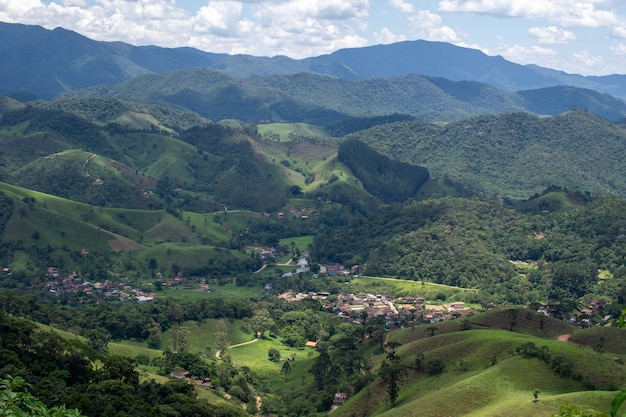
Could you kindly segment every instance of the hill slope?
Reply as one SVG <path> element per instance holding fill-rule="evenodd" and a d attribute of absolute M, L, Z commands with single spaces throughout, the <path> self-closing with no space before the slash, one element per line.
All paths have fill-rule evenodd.
<path fill-rule="evenodd" d="M 398 160 L 426 167 L 434 178 L 442 180 L 448 179 L 468 190 L 475 190 L 486 196 L 497 196 L 516 199 L 525 199 L 553 185 L 557 185 L 598 195 L 613 193 L 626 196 L 626 184 L 623 179 L 626 174 L 626 168 L 622 162 L 626 154 L 626 132 L 622 127 L 582 111 L 573 111 L 554 117 L 541 118 L 524 113 L 517 113 L 477 117 L 443 126 L 414 121 L 383 125 L 349 135 L 348 137 L 361 140 L 380 152 Z"/>
<path fill-rule="evenodd" d="M 626 117 L 626 104 L 610 96 L 593 91 L 575 88 L 531 91 L 518 94 L 504 91 L 476 82 L 454 82 L 438 78 L 425 78 L 414 74 L 395 77 L 360 80 L 348 80 L 313 74 L 286 75 L 237 79 L 206 69 L 190 69 L 159 75 L 144 75 L 98 93 L 111 97 L 146 103 L 171 106 L 195 112 L 209 119 L 235 118 L 252 123 L 267 122 L 304 122 L 326 126 L 349 116 L 354 117 L 384 116 L 399 113 L 430 121 L 454 121 L 474 115 L 521 111 L 552 115 L 577 107 L 613 120 L 620 120 Z M 89 91 L 78 94 L 90 95 Z"/>

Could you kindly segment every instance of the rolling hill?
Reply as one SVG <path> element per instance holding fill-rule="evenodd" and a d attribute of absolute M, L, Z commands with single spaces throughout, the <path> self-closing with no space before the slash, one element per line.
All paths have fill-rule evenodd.
<path fill-rule="evenodd" d="M 427 78 L 412 74 L 388 78 L 349 80 L 307 73 L 238 79 L 211 70 L 198 68 L 157 75 L 153 74 L 140 76 L 119 85 L 97 92 L 96 96 L 110 97 L 190 111 L 212 120 L 235 118 L 250 123 L 279 122 L 302 122 L 326 126 L 350 117 L 367 117 L 403 114 L 428 121 L 454 121 L 477 115 L 522 111 L 545 115 L 555 115 L 576 107 L 611 120 L 623 120 L 626 116 L 626 104 L 614 97 L 591 90 L 569 87 L 557 87 L 513 93 L 499 90 L 486 84 L 463 81 L 455 82 L 439 78 Z M 78 95 L 89 95 L 89 92 L 77 92 Z"/>

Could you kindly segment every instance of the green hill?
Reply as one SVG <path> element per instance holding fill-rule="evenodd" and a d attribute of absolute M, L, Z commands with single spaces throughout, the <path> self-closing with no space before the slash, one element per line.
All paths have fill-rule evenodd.
<path fill-rule="evenodd" d="M 109 273 L 125 273 L 130 270 L 136 275 L 147 277 L 155 272 L 146 270 L 146 266 L 151 259 L 158 259 L 157 267 L 166 272 L 184 271 L 188 273 L 203 274 L 228 266 L 234 272 L 239 268 L 255 270 L 259 266 L 249 256 L 225 248 L 233 237 L 224 231 L 224 225 L 218 220 L 214 221 L 212 215 L 204 216 L 202 222 L 193 214 L 178 213 L 174 215 L 164 210 L 137 210 L 100 208 L 1 183 L 0 188 L 10 210 L 2 225 L 2 244 L 6 251 L 3 257 L 12 271 L 28 276 L 41 274 L 50 265 L 95 274 L 101 279 L 107 277 Z M 247 222 L 237 223 L 238 213 L 232 212 L 229 219 L 231 233 L 239 233 Z M 85 249 L 90 254 L 88 259 L 78 255 Z M 111 265 L 114 258 L 119 262 L 118 267 Z M 247 219 L 248 215 L 243 212 L 242 219 Z"/>
<path fill-rule="evenodd" d="M 600 353 L 592 348 L 557 341 L 555 336 L 541 338 L 527 334 L 526 329 L 521 327 L 514 332 L 503 330 L 476 330 L 475 325 L 489 326 L 508 319 L 508 310 L 496 310 L 470 317 L 470 330 L 453 329 L 459 325 L 454 321 L 436 324 L 439 330 L 435 336 L 429 336 L 423 326 L 391 332 L 388 343 L 397 343 L 396 354 L 407 373 L 401 385 L 396 407 L 390 407 L 385 384 L 378 378 L 334 412 L 341 416 L 368 414 L 395 416 L 436 415 L 448 416 L 551 415 L 566 401 L 586 408 L 595 408 L 608 412 L 614 390 L 623 384 L 622 377 L 625 367 L 612 353 Z M 569 330 L 567 325 L 555 319 L 546 318 L 546 326 L 551 332 Z M 535 346 L 544 350 L 543 359 L 524 354 L 521 346 Z M 384 354 L 369 358 L 375 375 Z M 444 371 L 436 374 L 428 364 L 436 362 L 444 364 Z M 521 317 L 530 314 L 535 321 L 538 316 L 527 310 L 519 310 Z M 533 401 L 534 390 L 539 390 L 538 401 Z"/>
<path fill-rule="evenodd" d="M 378 151 L 394 159 L 426 167 L 434 178 L 451 184 L 461 191 L 471 190 L 487 198 L 525 199 L 554 185 L 597 195 L 615 194 L 626 196 L 626 184 L 623 179 L 626 173 L 621 162 L 626 155 L 625 130 L 620 126 L 582 111 L 572 111 L 558 116 L 541 118 L 524 113 L 501 114 L 494 116 L 482 116 L 444 125 L 428 124 L 416 121 L 382 125 L 346 136 L 363 141 Z"/>

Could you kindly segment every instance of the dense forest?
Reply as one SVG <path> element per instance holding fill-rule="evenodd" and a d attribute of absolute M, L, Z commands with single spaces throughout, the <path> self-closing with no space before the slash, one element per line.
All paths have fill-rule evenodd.
<path fill-rule="evenodd" d="M 432 177 L 451 184 L 462 192 L 472 192 L 487 198 L 503 198 L 523 200 L 554 185 L 591 193 L 596 196 L 614 193 L 623 196 L 626 190 L 622 161 L 626 152 L 624 127 L 580 110 L 576 110 L 554 117 L 543 118 L 524 113 L 505 113 L 497 115 L 486 115 L 446 124 L 433 124 L 420 121 L 401 122 L 378 126 L 346 136 L 364 142 L 383 154 L 400 161 L 422 166 L 428 169 Z"/>
<path fill-rule="evenodd" d="M 623 265 L 625 250 L 623 239 L 625 230 L 624 201 L 618 198 L 604 198 L 576 206 L 569 202 L 568 207 L 554 212 L 525 213 L 499 202 L 488 202 L 475 199 L 447 198 L 404 204 L 365 218 L 354 218 L 344 224 L 324 229 L 316 238 L 311 252 L 319 262 L 332 261 L 349 265 L 360 264 L 365 274 L 400 277 L 482 290 L 476 299 L 490 299 L 497 302 L 525 303 L 581 297 L 590 294 L 605 297 L 616 303 L 616 311 L 626 300 L 626 270 Z M 549 192 L 538 198 L 544 201 L 576 199 L 576 195 L 559 190 Z M 521 273 L 511 261 L 530 263 L 537 267 Z M 598 270 L 609 270 L 613 277 L 609 280 L 598 280 Z"/>
<path fill-rule="evenodd" d="M 379 154 L 368 146 L 356 140 L 348 140 L 341 143 L 338 152 L 338 161 L 346 165 L 361 182 L 366 190 L 383 201 L 388 202 L 402 202 L 415 197 L 420 189 L 429 179 L 428 169 L 395 161 Z"/>

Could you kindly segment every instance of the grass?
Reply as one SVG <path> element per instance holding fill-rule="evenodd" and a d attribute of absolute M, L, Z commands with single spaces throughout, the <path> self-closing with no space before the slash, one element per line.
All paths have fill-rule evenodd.
<path fill-rule="evenodd" d="M 308 251 L 308 249 L 313 243 L 314 236 L 310 235 L 306 235 L 308 236 L 303 236 L 286 238 L 280 239 L 279 244 L 281 246 L 285 246 L 291 249 L 292 242 L 294 245 L 294 247 L 298 249 L 301 253 Z"/>
<path fill-rule="evenodd" d="M 385 292 L 389 294 L 396 294 L 396 296 L 411 296 L 434 300 L 441 294 L 445 295 L 447 299 L 453 298 L 457 294 L 467 291 L 474 291 L 456 287 L 452 287 L 440 284 L 435 284 L 426 282 L 377 277 L 350 277 L 350 283 L 356 287 L 359 291 L 377 293 Z"/>
<path fill-rule="evenodd" d="M 289 135 L 292 133 L 298 136 L 313 137 L 328 137 L 327 132 L 322 127 L 304 123 L 273 123 L 269 124 L 259 124 L 257 127 L 260 135 L 267 138 L 273 135 L 279 138 L 281 142 L 287 142 L 291 141 Z"/>
<path fill-rule="evenodd" d="M 152 359 L 154 358 L 161 357 L 163 352 L 161 350 L 151 349 L 140 343 L 129 341 L 124 341 L 120 342 L 110 342 L 108 345 L 109 355 L 117 355 L 131 358 L 135 358 L 139 355 L 145 355 Z"/>
<path fill-rule="evenodd" d="M 390 334 L 390 340 L 401 343 L 396 351 L 409 371 L 406 383 L 402 385 L 397 407 L 391 410 L 386 401 L 385 387 L 378 382 L 349 401 L 336 412 L 338 416 L 360 415 L 364 412 L 373 415 L 396 416 L 434 415 L 441 416 L 509 416 L 550 415 L 557 412 L 566 399 L 585 408 L 596 408 L 607 411 L 610 405 L 611 392 L 587 392 L 584 383 L 585 379 L 593 379 L 601 389 L 621 379 L 626 372 L 626 367 L 615 362 L 611 354 L 599 353 L 590 348 L 549 339 L 544 339 L 526 334 L 500 330 L 481 330 L 455 331 L 428 338 L 419 328 L 401 330 Z M 513 354 L 516 347 L 530 341 L 539 346 L 548 346 L 552 356 L 565 356 L 572 364 L 572 371 L 583 375 L 581 381 L 570 376 L 560 377 L 552 370 L 551 366 L 536 358 L 528 358 Z M 442 360 L 446 365 L 446 370 L 442 375 L 430 376 L 425 372 L 412 369 L 412 361 L 418 353 L 423 353 L 425 363 L 435 358 Z M 374 375 L 384 355 L 378 355 L 369 360 Z M 540 392 L 538 402 L 533 402 L 532 392 L 537 388 Z"/>
<path fill-rule="evenodd" d="M 177 300 L 183 300 L 188 299 L 192 300 L 197 299 L 214 299 L 218 298 L 233 299 L 256 299 L 262 295 L 263 291 L 261 287 L 250 287 L 246 286 L 240 287 L 233 282 L 229 282 L 222 285 L 209 281 L 212 291 L 210 292 L 204 292 L 197 290 L 188 290 L 178 287 L 163 287 L 162 291 L 158 292 L 156 296 L 163 297 L 170 297 Z"/>
<path fill-rule="evenodd" d="M 577 344 L 580 344 L 594 348 L 600 351 L 616 353 L 617 354 L 626 355 L 626 345 L 624 342 L 626 339 L 626 329 L 611 327 L 591 327 L 593 328 L 578 330 L 571 335 L 570 341 Z"/>
<path fill-rule="evenodd" d="M 304 379 L 310 381 L 312 377 L 308 372 L 312 360 L 318 356 L 317 352 L 309 348 L 298 349 L 290 348 L 282 344 L 278 339 L 268 338 L 263 338 L 253 343 L 231 348 L 230 351 L 233 359 L 233 363 L 238 366 L 247 366 L 254 370 L 260 377 L 266 379 L 269 385 L 278 391 L 285 391 L 293 389 L 294 381 L 298 381 L 299 385 Z M 292 367 L 292 373 L 286 377 L 280 373 L 284 360 L 291 356 L 296 359 L 291 363 Z M 268 352 L 271 347 L 279 350 L 281 355 L 281 362 L 271 362 L 268 357 Z"/>
<path fill-rule="evenodd" d="M 215 337 L 218 327 L 219 319 L 209 319 L 204 322 L 185 321 L 181 326 L 188 331 L 188 335 L 189 351 L 203 355 L 207 352 L 207 348 L 211 348 L 211 354 L 214 355 L 217 351 L 217 347 Z M 253 339 L 253 334 L 247 330 L 241 320 L 225 320 L 228 325 L 227 339 L 230 345 L 246 342 Z M 171 329 L 162 334 L 162 348 L 171 348 L 172 342 Z"/>

